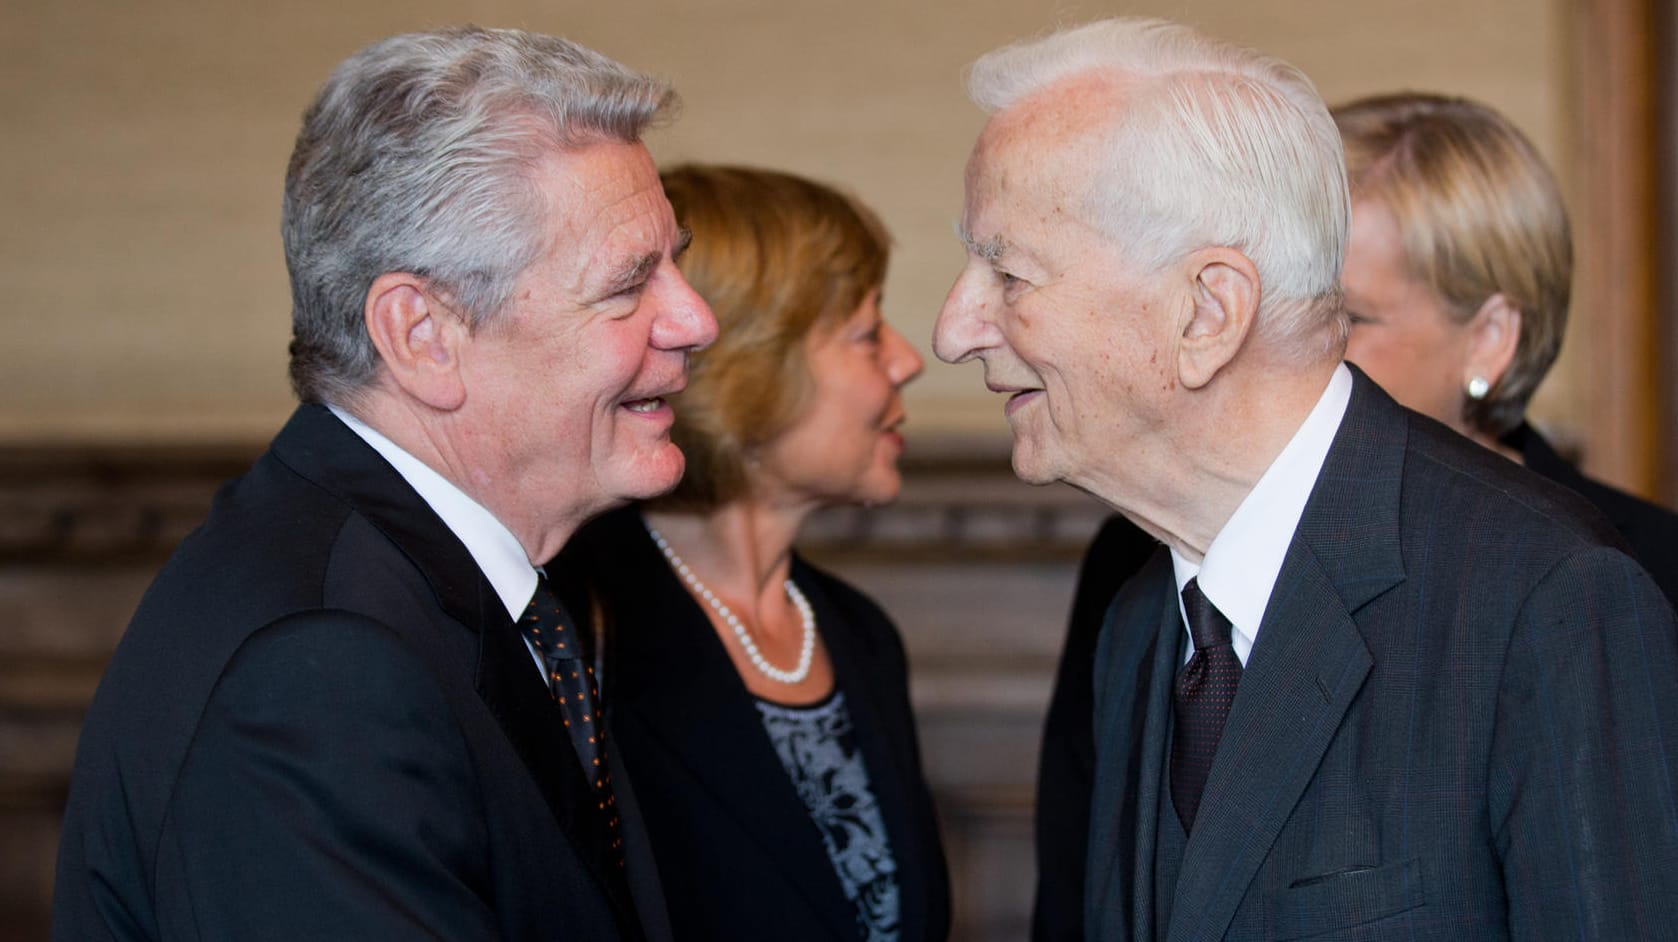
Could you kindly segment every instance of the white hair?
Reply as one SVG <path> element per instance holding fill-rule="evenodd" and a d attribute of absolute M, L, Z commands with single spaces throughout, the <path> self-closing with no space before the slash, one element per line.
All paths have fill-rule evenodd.
<path fill-rule="evenodd" d="M 974 63 L 967 82 L 971 98 L 988 113 L 1038 104 L 1026 101 L 1069 80 L 1104 73 L 1126 82 L 1126 106 L 1099 133 L 1102 162 L 1086 194 L 1085 217 L 1148 270 L 1156 270 L 1198 248 L 1211 245 L 1237 248 L 1255 264 L 1263 285 L 1258 330 L 1281 347 L 1308 358 L 1342 351 L 1347 327 L 1338 285 L 1348 231 L 1349 201 L 1340 136 L 1326 106 L 1305 74 L 1283 61 L 1200 34 L 1183 25 L 1157 19 L 1123 18 L 1094 22 L 995 50 Z"/>
<path fill-rule="evenodd" d="M 404 272 L 420 275 L 456 304 L 476 328 L 502 309 L 520 274 L 547 248 L 547 221 L 531 173 L 545 153 L 602 141 L 635 142 L 651 122 L 675 106 L 670 86 L 565 39 L 513 30 L 468 27 L 392 37 L 367 46 L 337 67 L 305 114 L 286 177 L 282 230 L 293 295 L 292 383 L 301 400 L 344 403 L 372 380 L 379 359 L 362 321 L 366 292 L 381 273 Z"/>

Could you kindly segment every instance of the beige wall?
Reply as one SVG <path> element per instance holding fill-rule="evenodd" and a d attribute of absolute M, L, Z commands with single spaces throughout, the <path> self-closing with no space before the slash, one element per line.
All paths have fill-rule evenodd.
<path fill-rule="evenodd" d="M 1114 12 L 1167 14 L 1286 57 L 1311 73 L 1329 100 L 1402 87 L 1448 90 L 1480 97 L 1509 112 L 1566 176 L 1570 163 L 1564 0 L 1418 0 L 1401 4 L 1349 4 L 1339 0 L 1147 0 L 1133 4 L 847 0 L 531 2 L 305 0 L 280 4 L 11 0 L 0 9 L 0 281 L 6 288 L 0 354 L 0 441 L 265 439 L 291 408 L 283 374 L 289 305 L 276 227 L 281 179 L 299 113 L 333 64 L 365 42 L 388 33 L 464 21 L 558 32 L 674 80 L 688 104 L 680 123 L 650 140 L 657 158 L 741 161 L 792 169 L 848 186 L 882 211 L 900 246 L 887 290 L 887 311 L 924 350 L 938 305 L 960 262 L 950 228 L 960 209 L 960 170 L 981 118 L 960 92 L 963 65 L 992 46 L 1054 25 Z M 976 369 L 931 364 L 909 396 L 916 432 L 1004 436 L 998 405 L 982 392 Z M 1548 399 L 1539 410 L 1573 418 Z"/>

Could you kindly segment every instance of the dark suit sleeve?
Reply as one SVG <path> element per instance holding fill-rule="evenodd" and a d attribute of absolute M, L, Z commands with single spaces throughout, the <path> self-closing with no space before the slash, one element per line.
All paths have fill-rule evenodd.
<path fill-rule="evenodd" d="M 1110 517 L 1090 545 L 1081 565 L 1066 637 L 1045 722 L 1039 764 L 1035 824 L 1038 882 L 1032 920 L 1033 942 L 1080 942 L 1084 937 L 1082 917 L 1090 805 L 1094 775 L 1093 710 L 1093 664 L 1103 622 L 1118 589 L 1148 561 L 1158 543 L 1121 516 Z"/>
<path fill-rule="evenodd" d="M 479 798 L 462 734 L 435 679 L 389 630 L 361 616 L 327 612 L 291 617 L 256 632 L 230 660 L 204 712 L 171 799 L 159 852 L 157 899 L 164 937 L 190 939 L 477 939 L 497 936 L 492 913 L 484 901 L 485 852 Z"/>
<path fill-rule="evenodd" d="M 1500 687 L 1488 787 L 1490 824 L 1502 860 L 1512 937 L 1524 939 L 1625 939 L 1661 936 L 1678 926 L 1678 795 L 1678 632 L 1672 612 L 1648 575 L 1617 550 L 1595 549 L 1572 555 L 1548 574 L 1525 602 L 1510 643 Z"/>

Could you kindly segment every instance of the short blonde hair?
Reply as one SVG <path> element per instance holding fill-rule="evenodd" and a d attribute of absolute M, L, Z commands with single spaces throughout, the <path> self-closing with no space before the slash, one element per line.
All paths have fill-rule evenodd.
<path fill-rule="evenodd" d="M 1567 319 L 1572 269 L 1571 238 L 1566 210 L 1553 176 L 1531 143 L 1501 115 L 1485 105 L 1459 98 L 1407 93 L 1361 99 L 1332 111 L 1342 134 L 1354 201 L 1371 200 L 1388 209 L 1399 226 L 1407 272 L 1432 290 L 1459 322 L 1469 320 L 1492 295 L 1500 294 L 1521 313 L 1520 336 L 1512 364 L 1483 400 L 1465 398 L 1464 419 L 1479 431 L 1499 437 L 1521 424 L 1530 398 L 1558 355 Z"/>
<path fill-rule="evenodd" d="M 889 257 L 889 236 L 878 217 L 858 201 L 826 185 L 781 172 L 742 167 L 689 164 L 667 170 L 660 176 L 678 222 L 692 232 L 692 244 L 677 262 L 687 280 L 710 305 L 719 324 L 719 340 L 691 360 L 688 388 L 679 396 L 672 436 L 688 461 L 683 479 L 672 493 L 654 502 L 663 509 L 705 511 L 747 495 L 746 463 L 751 450 L 782 433 L 800 414 L 811 386 L 804 343 L 811 334 L 840 325 L 884 281 Z"/>

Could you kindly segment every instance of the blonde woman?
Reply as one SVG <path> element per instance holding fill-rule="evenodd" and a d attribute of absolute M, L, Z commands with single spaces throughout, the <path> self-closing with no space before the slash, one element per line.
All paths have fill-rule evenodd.
<path fill-rule="evenodd" d="M 1678 605 L 1678 515 L 1579 474 L 1524 420 L 1528 402 L 1557 357 L 1567 321 L 1572 268 L 1570 235 L 1565 207 L 1549 170 L 1527 139 L 1497 111 L 1467 99 L 1407 93 L 1362 99 L 1332 110 L 1345 146 L 1352 200 L 1351 231 L 1342 278 L 1351 325 L 1346 356 L 1401 402 L 1579 493 L 1597 507 L 1619 532 L 1668 597 Z"/>

